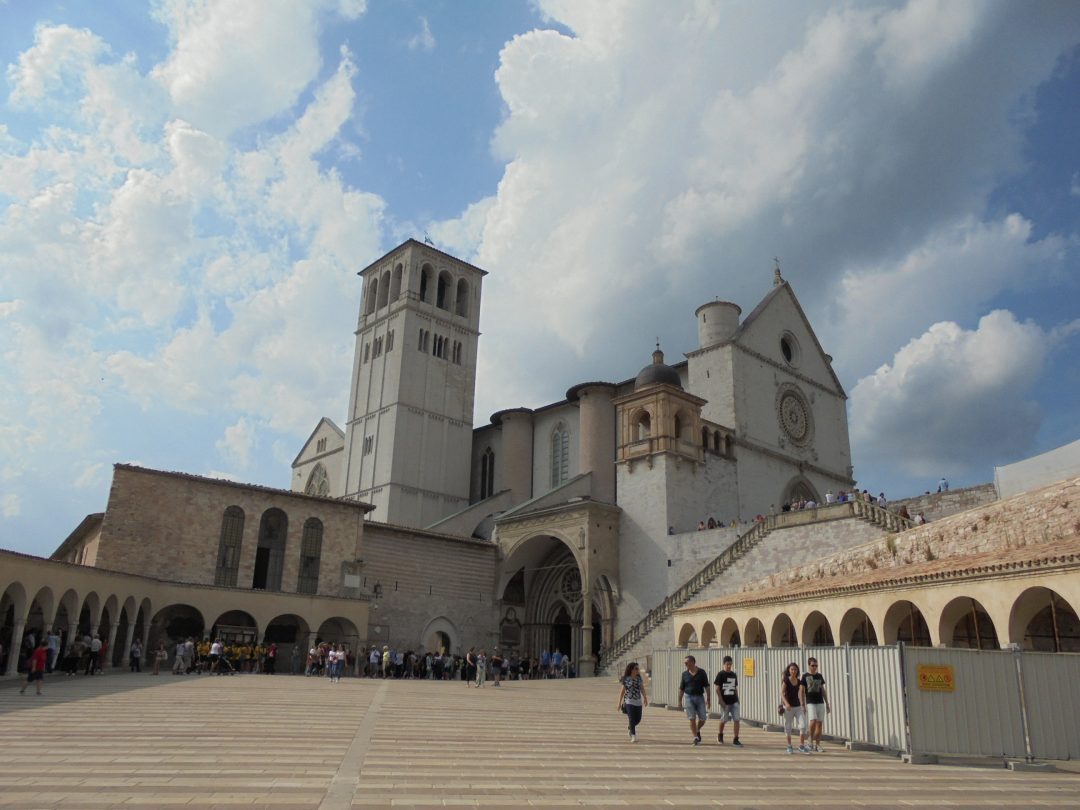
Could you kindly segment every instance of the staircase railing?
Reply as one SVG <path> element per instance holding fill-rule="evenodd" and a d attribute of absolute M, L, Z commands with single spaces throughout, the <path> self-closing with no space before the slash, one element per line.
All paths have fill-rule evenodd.
<path fill-rule="evenodd" d="M 769 516 L 738 537 L 732 544 L 660 603 L 615 641 L 602 655 L 599 662 L 601 668 L 610 664 L 672 615 L 674 611 L 686 603 L 764 538 L 775 525 L 777 516 Z"/>
<path fill-rule="evenodd" d="M 787 516 L 799 516 L 803 513 L 795 512 L 769 516 L 756 524 L 679 588 L 672 593 L 615 641 L 603 652 L 598 663 L 599 668 L 604 668 L 616 660 L 663 622 L 757 544 L 773 529 L 795 523 Z M 915 522 L 868 501 L 854 500 L 838 506 L 849 506 L 851 515 L 879 526 L 890 532 L 899 532 L 915 526 Z M 834 507 L 825 507 L 831 511 Z"/>

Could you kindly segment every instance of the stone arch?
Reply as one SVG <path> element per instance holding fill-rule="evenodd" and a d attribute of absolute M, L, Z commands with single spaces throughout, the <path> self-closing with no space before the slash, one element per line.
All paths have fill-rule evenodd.
<path fill-rule="evenodd" d="M 710 619 L 703 623 L 700 636 L 700 646 L 707 647 L 716 645 L 717 641 L 717 635 L 715 625 Z"/>
<path fill-rule="evenodd" d="M 643 441 L 649 439 L 652 434 L 652 417 L 650 411 L 645 408 L 640 408 L 631 415 L 631 423 L 633 426 L 634 432 L 633 441 Z"/>
<path fill-rule="evenodd" d="M 29 603 L 27 611 L 26 628 L 31 629 L 43 634 L 51 627 L 55 612 L 55 599 L 52 589 L 47 586 L 41 586 Z"/>
<path fill-rule="evenodd" d="M 835 646 L 834 634 L 828 620 L 824 614 L 814 609 L 805 619 L 800 637 L 805 646 Z"/>
<path fill-rule="evenodd" d="M 741 637 L 738 625 L 733 618 L 729 617 L 722 622 L 719 640 L 721 647 L 736 647 L 741 646 Z"/>
<path fill-rule="evenodd" d="M 464 278 L 459 278 L 457 282 L 455 298 L 456 298 L 455 307 L 455 311 L 458 316 L 468 317 L 469 311 L 469 286 L 468 281 Z"/>
<path fill-rule="evenodd" d="M 235 642 L 244 644 L 257 642 L 260 638 L 257 620 L 248 612 L 236 609 L 227 611 L 218 616 L 209 628 L 210 639 L 219 639 L 227 643 Z"/>
<path fill-rule="evenodd" d="M 68 588 L 58 601 L 56 613 L 53 620 L 54 628 L 61 636 L 61 649 L 64 650 L 73 640 L 72 627 L 76 625 L 79 617 L 78 610 L 80 602 L 77 592 L 72 588 Z"/>
<path fill-rule="evenodd" d="M 450 296 L 452 295 L 453 279 L 451 275 L 448 271 L 443 270 L 439 273 L 438 277 L 435 303 L 437 308 L 450 311 Z"/>
<path fill-rule="evenodd" d="M 617 589 L 606 574 L 602 574 L 595 579 L 594 586 L 594 596 L 600 609 L 600 615 L 593 615 L 593 635 L 597 636 L 599 630 L 599 645 L 606 650 L 615 640 L 614 632 L 616 613 L 616 605 L 620 597 Z"/>
<path fill-rule="evenodd" d="M 391 275 L 389 270 L 385 270 L 382 274 L 380 278 L 378 290 L 378 296 L 376 308 L 381 309 L 387 306 L 389 299 L 390 291 Z"/>
<path fill-rule="evenodd" d="M 677 646 L 684 647 L 696 646 L 698 641 L 698 635 L 696 629 L 692 623 L 686 621 L 679 630 L 677 641 Z"/>
<path fill-rule="evenodd" d="M 689 442 L 693 440 L 689 434 L 693 421 L 692 417 L 686 409 L 680 409 L 675 414 L 673 422 L 673 438 L 682 441 Z"/>
<path fill-rule="evenodd" d="M 891 605 L 886 612 L 883 624 L 883 644 L 894 644 L 901 642 L 914 646 L 934 646 L 934 640 L 924 614 L 917 604 L 909 600 L 899 600 Z"/>
<path fill-rule="evenodd" d="M 768 638 L 764 624 L 760 619 L 756 617 L 748 618 L 743 634 L 744 646 L 763 647 L 768 645 Z"/>
<path fill-rule="evenodd" d="M 306 667 L 306 655 L 311 637 L 310 626 L 304 618 L 295 614 L 279 614 L 265 623 L 262 641 L 268 645 L 272 643 L 277 645 L 278 651 L 276 666 L 277 672 L 285 672 L 287 667 L 292 674 L 302 674 Z"/>
<path fill-rule="evenodd" d="M 0 675 L 15 673 L 25 630 L 24 618 L 27 610 L 27 597 L 25 588 L 20 582 L 14 581 L 8 584 L 0 595 L 0 641 L 3 645 L 6 657 L 0 660 Z"/>
<path fill-rule="evenodd" d="M 703 426 L 701 429 L 701 438 L 702 446 L 703 450 L 708 451 L 710 448 L 710 432 L 707 426 Z"/>
<path fill-rule="evenodd" d="M 980 649 L 1000 649 L 999 634 L 992 618 L 981 603 L 972 597 L 960 596 L 949 601 L 941 611 L 938 626 L 938 643 L 945 646 Z"/>
<path fill-rule="evenodd" d="M 389 297 L 390 301 L 396 301 L 400 296 L 403 277 L 403 264 L 397 263 L 394 268 L 391 277 Z"/>
<path fill-rule="evenodd" d="M 848 644 L 854 646 L 877 645 L 879 636 L 868 614 L 860 608 L 851 608 L 844 615 L 840 622 L 839 637 L 838 641 L 841 645 Z"/>
<path fill-rule="evenodd" d="M 196 642 L 203 638 L 207 629 L 204 616 L 197 608 L 185 603 L 172 603 L 159 609 L 152 619 L 151 623 L 149 649 L 156 649 L 159 641 L 164 641 L 171 655 L 173 643 L 191 636 Z"/>
<path fill-rule="evenodd" d="M 115 633 L 115 629 L 118 625 L 119 613 L 119 598 L 114 594 L 110 594 L 102 607 L 100 618 L 98 625 L 98 633 L 103 641 L 108 642 L 111 633 Z M 109 644 L 109 649 L 106 654 L 111 657 L 113 644 Z"/>
<path fill-rule="evenodd" d="M 377 303 L 379 281 L 376 277 L 371 279 L 367 287 L 367 291 L 365 297 L 364 314 L 369 315 L 375 312 Z"/>
<path fill-rule="evenodd" d="M 102 606 L 100 597 L 96 592 L 92 590 L 83 597 L 82 603 L 78 620 L 79 628 L 79 632 L 83 635 L 90 635 L 97 631 L 101 616 Z"/>
<path fill-rule="evenodd" d="M 460 649 L 461 645 L 460 634 L 455 624 L 448 617 L 440 615 L 428 621 L 419 637 L 419 648 L 426 651 L 437 652 L 441 651 L 445 654 L 452 654 Z"/>
<path fill-rule="evenodd" d="M 360 634 L 354 622 L 347 618 L 338 616 L 326 618 L 316 631 L 316 637 L 328 643 L 335 644 L 344 644 L 354 651 L 358 649 L 360 638 Z"/>
<path fill-rule="evenodd" d="M 798 646 L 799 640 L 793 620 L 787 614 L 782 612 L 775 617 L 769 636 L 769 646 L 774 647 L 791 647 Z"/>
<path fill-rule="evenodd" d="M 434 269 L 430 264 L 426 263 L 420 267 L 419 288 L 419 296 L 421 301 L 428 302 L 432 300 L 434 288 Z"/>
<path fill-rule="evenodd" d="M 783 490 L 780 501 L 782 503 L 788 503 L 799 500 L 803 498 L 821 503 L 821 498 L 813 484 L 804 476 L 800 474 L 793 477 L 788 481 Z"/>
<path fill-rule="evenodd" d="M 1080 625 L 1075 607 L 1054 590 L 1039 585 L 1027 589 L 1018 595 L 1012 606 L 1009 622 L 1009 642 L 1017 645 L 1023 649 L 1052 652 L 1080 652 Z"/>

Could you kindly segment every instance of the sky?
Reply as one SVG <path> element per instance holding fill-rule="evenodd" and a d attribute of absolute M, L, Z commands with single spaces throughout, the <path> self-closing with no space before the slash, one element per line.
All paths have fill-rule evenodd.
<path fill-rule="evenodd" d="M 102 3 L 7 0 L 0 11 L 0 547 L 47 556 L 89 512 L 105 510 L 113 463 L 121 462 L 288 487 L 291 461 L 321 415 L 345 420 L 361 268 L 408 237 L 424 239 L 485 269 L 475 424 L 501 408 L 552 403 L 581 380 L 625 380 L 647 363 L 657 335 L 671 361 L 696 347 L 695 307 L 718 297 L 750 310 L 768 292 L 777 256 L 847 391 L 854 473 L 861 486 L 896 497 L 920 493 L 946 474 L 954 487 L 992 480 L 993 468 L 1080 438 L 1080 5 L 1057 2 L 662 2 L 342 0 L 172 0 Z"/>

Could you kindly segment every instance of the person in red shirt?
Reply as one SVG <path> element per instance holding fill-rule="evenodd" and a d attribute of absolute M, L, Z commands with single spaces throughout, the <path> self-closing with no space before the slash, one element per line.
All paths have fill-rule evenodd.
<path fill-rule="evenodd" d="M 48 649 L 47 640 L 41 639 L 29 659 L 29 669 L 27 681 L 20 690 L 20 694 L 24 694 L 28 685 L 34 682 L 36 689 L 36 694 L 41 695 L 43 678 L 47 663 Z"/>

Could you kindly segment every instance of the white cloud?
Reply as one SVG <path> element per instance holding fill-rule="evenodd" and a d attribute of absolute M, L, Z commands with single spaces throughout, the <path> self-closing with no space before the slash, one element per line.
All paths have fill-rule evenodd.
<path fill-rule="evenodd" d="M 85 467 L 75 480 L 73 486 L 78 489 L 86 489 L 94 486 L 100 481 L 102 471 L 106 468 L 106 464 L 102 462 L 98 462 Z"/>
<path fill-rule="evenodd" d="M 100 38 L 87 29 L 76 29 L 66 25 L 52 26 L 40 23 L 35 30 L 35 41 L 33 46 L 20 54 L 17 63 L 8 66 L 7 73 L 8 81 L 12 88 L 8 100 L 15 105 L 39 102 L 49 94 L 59 91 L 69 82 L 80 83 L 87 70 L 108 48 Z"/>
<path fill-rule="evenodd" d="M 1040 408 L 1031 400 L 1032 388 L 1040 376 L 1052 340 L 1035 324 L 1018 322 L 1010 312 L 999 309 L 981 318 L 975 330 L 966 330 L 952 322 L 938 322 L 898 351 L 892 361 L 860 380 L 851 392 L 851 427 L 853 444 L 861 452 L 856 464 L 879 469 L 895 464 L 910 474 L 932 478 L 943 473 L 958 474 L 979 465 L 987 466 L 1012 460 L 1031 450 L 1041 419 Z"/>
<path fill-rule="evenodd" d="M 5 493 L 0 496 L 0 513 L 5 518 L 11 518 L 18 517 L 21 513 L 21 500 L 19 495 L 14 493 Z"/>
<path fill-rule="evenodd" d="M 540 404 L 581 379 L 633 373 L 639 361 L 627 358 L 628 347 L 638 345 L 642 364 L 650 348 L 639 325 L 656 323 L 664 340 L 688 351 L 694 346 L 693 307 L 717 296 L 751 307 L 769 290 L 772 255 L 783 256 L 785 270 L 816 325 L 845 319 L 849 283 L 868 298 L 877 287 L 902 291 L 905 272 L 921 284 L 928 300 L 874 301 L 864 318 L 882 317 L 885 330 L 835 329 L 826 348 L 842 363 L 848 346 L 861 356 L 849 366 L 863 374 L 937 319 L 973 317 L 1023 275 L 1025 284 L 1046 284 L 1050 274 L 1027 271 L 1060 262 L 1061 239 L 1031 240 L 1031 223 L 1009 215 L 983 222 L 989 193 L 1022 164 L 1022 137 L 1035 87 L 1051 75 L 1060 55 L 1080 39 L 1080 18 L 1049 3 L 1035 16 L 1015 6 L 914 1 L 900 6 L 752 5 L 690 4 L 676 16 L 654 5 L 540 2 L 540 10 L 572 32 L 533 31 L 506 44 L 495 78 L 508 111 L 493 138 L 494 153 L 508 162 L 494 199 L 450 222 L 427 226 L 449 245 L 467 245 L 476 237 L 475 262 L 492 273 L 485 282 L 484 332 L 500 339 L 481 343 L 478 413 L 482 416 L 509 403 Z M 950 256 L 966 263 L 955 284 L 936 275 Z M 561 361 L 518 363 L 539 344 Z M 931 317 L 907 310 L 909 302 L 934 310 Z"/>
<path fill-rule="evenodd" d="M 426 16 L 421 16 L 420 21 L 421 27 L 419 32 L 409 39 L 407 45 L 410 50 L 422 49 L 428 51 L 433 50 L 436 46 L 436 41 L 430 29 L 430 25 Z"/>
<path fill-rule="evenodd" d="M 245 417 L 241 417 L 236 423 L 226 428 L 223 437 L 214 444 L 221 458 L 240 468 L 247 468 L 250 464 L 252 451 L 257 443 L 255 425 Z"/>

